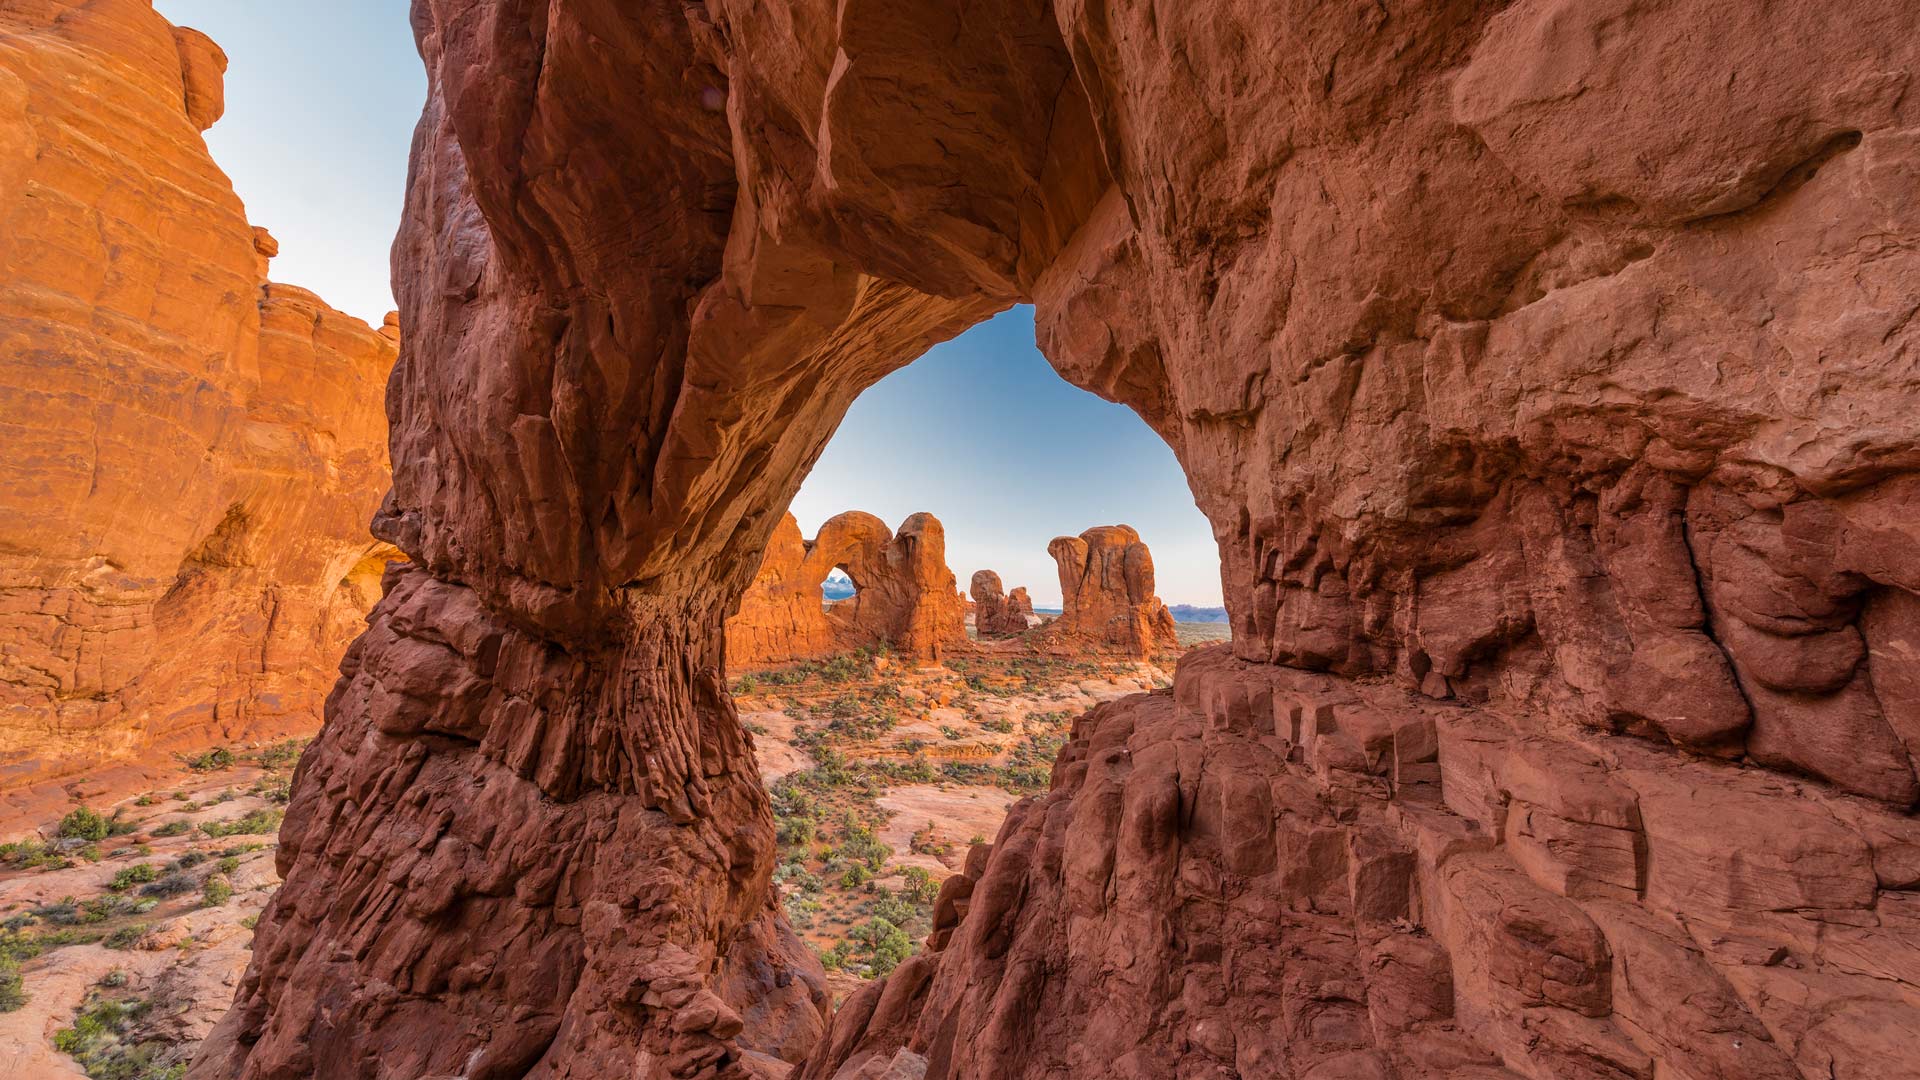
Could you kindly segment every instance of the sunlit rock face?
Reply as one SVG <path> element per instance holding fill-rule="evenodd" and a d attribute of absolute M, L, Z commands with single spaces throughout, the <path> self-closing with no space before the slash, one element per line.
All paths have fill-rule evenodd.
<path fill-rule="evenodd" d="M 794 516 L 786 513 L 770 539 L 757 574 L 740 599 L 738 611 L 727 621 L 728 663 L 736 670 L 822 657 L 861 648 L 883 648 L 908 659 L 933 660 L 966 639 L 964 601 L 956 591 L 954 575 L 946 564 L 944 528 L 930 513 L 911 515 L 896 534 L 875 516 L 854 510 L 828 519 L 811 542 L 803 539 Z M 854 595 L 826 606 L 822 586 L 834 570 L 845 572 L 855 588 Z"/>
<path fill-rule="evenodd" d="M 969 594 L 974 606 L 976 631 L 981 638 L 1007 637 L 1025 633 L 1030 627 L 1029 616 L 1033 615 L 1032 603 L 1026 589 L 1019 586 L 1007 592 L 999 575 L 991 570 L 979 570 L 971 576 Z"/>
<path fill-rule="evenodd" d="M 1115 651 L 1142 658 L 1179 649 L 1173 616 L 1156 594 L 1154 568 L 1149 550 L 1131 526 L 1099 526 L 1074 537 L 1055 537 L 1048 550 L 1056 561 L 1063 600 L 1063 615 L 1049 626 L 1049 633 L 1064 640 L 1081 642 L 1091 649 Z"/>
<path fill-rule="evenodd" d="M 430 87 L 396 259 L 407 336 L 389 393 L 395 483 L 375 530 L 412 558 L 371 618 L 298 781 L 280 856 L 289 880 L 259 930 L 252 970 L 195 1076 L 751 1076 L 805 1059 L 808 1077 L 1901 1077 L 1920 1059 L 1920 840 L 1913 823 L 1920 570 L 1914 533 L 1920 128 L 1911 4 L 1536 1 L 1349 6 L 1084 0 L 893 3 L 466 0 L 415 4 Z M 1113 703 L 1082 720 L 1049 796 L 1020 806 L 944 914 L 942 945 L 823 1021 L 818 982 L 771 901 L 772 821 L 722 678 L 723 628 L 803 475 L 858 392 L 941 339 L 1016 301 L 1036 303 L 1040 345 L 1067 380 L 1132 407 L 1173 446 L 1220 544 L 1234 644 L 1191 654 L 1172 693 Z"/>
<path fill-rule="evenodd" d="M 143 0 L 72 2 L 0 2 L 0 534 L 0 787 L 18 788 L 106 762 L 151 759 L 164 750 L 314 731 L 339 658 L 377 597 L 387 559 L 403 557 L 365 528 L 388 482 L 381 386 L 397 354 L 397 329 L 372 330 L 301 289 L 265 281 L 274 240 L 249 224 L 228 180 L 213 163 L 199 134 L 221 115 L 226 55 L 200 33 L 171 26 Z"/>

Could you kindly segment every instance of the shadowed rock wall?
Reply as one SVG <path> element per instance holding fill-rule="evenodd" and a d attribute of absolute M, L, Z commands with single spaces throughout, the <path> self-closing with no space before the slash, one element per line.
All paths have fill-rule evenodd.
<path fill-rule="evenodd" d="M 0 593 L 0 788 L 32 784 L 95 765 L 176 749 L 313 731 L 338 658 L 378 596 L 386 559 L 404 557 L 365 529 L 388 478 L 380 389 L 397 352 L 397 329 L 372 330 L 299 288 L 265 282 L 273 239 L 249 224 L 229 182 L 210 159 L 200 133 L 220 116 L 226 55 L 198 32 L 171 26 L 143 0 L 0 2 Z"/>
<path fill-rule="evenodd" d="M 728 664 L 735 669 L 822 657 L 863 647 L 882 646 L 912 659 L 938 659 L 947 648 L 966 641 L 964 602 L 956 592 L 954 575 L 945 563 L 944 528 L 930 513 L 910 515 L 897 534 L 872 515 L 852 510 L 825 521 L 813 542 L 803 540 L 792 513 L 785 514 L 768 545 L 759 570 L 727 624 Z M 822 584 L 835 569 L 843 569 L 856 588 L 855 594 L 828 607 L 824 603 Z"/>
<path fill-rule="evenodd" d="M 407 337 L 389 392 L 395 484 L 375 531 L 406 552 L 300 773 L 279 856 L 288 881 L 258 932 L 253 968 L 194 1075 L 739 1076 L 812 1053 L 808 1075 L 1050 1076 L 1873 1077 L 1913 1075 L 1916 1008 L 1915 623 L 1916 182 L 1920 123 L 1910 5 L 1715 0 L 1324 5 L 1070 0 L 969 3 L 421 0 L 414 17 L 431 84 L 396 261 Z M 772 821 L 721 677 L 722 622 L 801 479 L 857 392 L 943 337 L 1019 300 L 1036 303 L 1041 347 L 1068 380 L 1132 407 L 1173 446 L 1220 543 L 1235 641 L 1186 660 L 1177 692 L 1111 704 L 1082 721 L 1050 795 L 1015 811 L 946 945 L 848 1006 L 823 1042 L 815 977 L 771 903 Z"/>

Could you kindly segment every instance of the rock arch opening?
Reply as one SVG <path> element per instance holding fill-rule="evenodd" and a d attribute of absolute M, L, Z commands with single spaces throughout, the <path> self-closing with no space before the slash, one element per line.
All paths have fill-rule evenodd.
<path fill-rule="evenodd" d="M 1913 236 L 1911 102 L 1885 74 L 1916 66 L 1905 4 L 1886 0 L 1831 21 L 1798 4 L 1608 10 L 1539 2 L 1292 14 L 1118 3 L 655 5 L 496 2 L 415 7 L 431 88 L 396 256 L 405 339 L 389 396 L 395 481 L 375 529 L 409 555 L 349 658 L 282 833 L 288 883 L 261 924 L 251 970 L 196 1076 L 353 1075 L 371 1060 L 395 1074 L 741 1076 L 805 1059 L 804 1076 L 1506 1075 L 1879 1075 L 1912 1053 L 1913 758 L 1917 702 L 1902 660 L 1913 635 L 1913 259 L 1880 239 Z M 953 895 L 951 937 L 825 1022 L 812 969 L 773 902 L 773 820 L 722 672 L 724 623 L 807 470 L 858 393 L 929 347 L 1019 300 L 1036 304 L 1041 348 L 1068 381 L 1129 405 L 1175 449 L 1219 543 L 1235 640 L 1183 664 L 1175 688 L 1083 717 L 1044 797 L 1022 804 Z"/>

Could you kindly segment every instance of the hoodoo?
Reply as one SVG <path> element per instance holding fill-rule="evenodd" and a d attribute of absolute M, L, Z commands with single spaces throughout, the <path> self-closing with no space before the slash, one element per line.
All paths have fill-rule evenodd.
<path fill-rule="evenodd" d="M 1025 587 L 1020 587 L 1007 594 L 999 575 L 990 570 L 980 570 L 971 577 L 970 594 L 975 606 L 975 624 L 977 633 L 982 637 L 1002 637 L 1024 633 L 1030 628 L 1028 618 L 1032 613 L 1032 606 Z"/>
<path fill-rule="evenodd" d="M 1173 616 L 1155 593 L 1154 567 L 1149 550 L 1132 528 L 1123 525 L 1095 527 L 1075 537 L 1058 537 L 1049 544 L 1049 553 L 1056 559 L 1063 600 L 1063 615 L 1048 627 L 1051 635 L 1096 649 L 1111 650 L 1142 658 L 1179 648 Z"/>
<path fill-rule="evenodd" d="M 191 1076 L 744 1077 L 803 1062 L 807 1077 L 1719 1078 L 1888 1080 L 1920 1069 L 1920 855 L 1913 749 L 1920 744 L 1920 518 L 1920 97 L 1911 0 L 1618 2 L 1166 4 L 1135 0 L 708 0 L 438 0 L 413 6 L 430 85 L 394 261 L 405 333 L 387 397 L 394 478 L 374 531 L 403 552 L 300 768 L 278 855 L 287 880 L 262 922 L 236 1003 Z M 774 902 L 772 816 L 723 677 L 724 626 L 808 468 L 860 391 L 964 327 L 1020 302 L 1035 304 L 1040 346 L 1065 379 L 1132 408 L 1173 447 L 1220 546 L 1233 644 L 1187 654 L 1172 692 L 1123 698 L 1078 719 L 1047 795 L 1018 804 L 925 953 L 826 1016 L 815 970 Z M 7 11 L 0 119 L 41 95 L 76 123 L 108 116 L 32 73 L 54 63 L 150 109 L 191 99 L 167 38 L 142 0 L 44 0 Z M 16 230 L 52 212 L 100 139 L 0 157 Z M 1066 560 L 1140 601 L 1124 544 L 1106 536 Z M 237 261 L 214 296 L 246 319 L 258 279 Z M 909 563 L 928 557 L 926 522 L 902 526 Z M 151 140 L 191 135 L 184 117 L 154 113 Z M 62 247 L 10 248 L 16 274 Z"/>
<path fill-rule="evenodd" d="M 341 655 L 378 595 L 387 560 L 405 557 L 366 531 L 389 480 L 381 389 L 397 352 L 397 329 L 373 330 L 302 289 L 266 281 L 274 239 L 254 226 L 200 136 L 222 113 L 225 55 L 201 33 L 172 26 L 144 0 L 27 3 L 0 0 L 0 449 L 0 787 L 34 786 L 106 762 L 152 759 L 164 751 L 314 731 Z"/>
<path fill-rule="evenodd" d="M 727 622 L 728 661 L 736 669 L 821 657 L 858 648 L 884 647 L 910 659 L 938 659 L 945 649 L 965 641 L 965 609 L 945 560 L 944 529 L 930 513 L 909 516 L 896 535 L 874 516 L 856 511 L 840 514 L 824 523 L 814 541 L 804 541 L 794 516 L 786 514 L 772 537 L 753 583 L 743 593 L 738 611 Z M 856 590 L 854 596 L 825 606 L 822 585 L 835 569 L 846 571 Z"/>

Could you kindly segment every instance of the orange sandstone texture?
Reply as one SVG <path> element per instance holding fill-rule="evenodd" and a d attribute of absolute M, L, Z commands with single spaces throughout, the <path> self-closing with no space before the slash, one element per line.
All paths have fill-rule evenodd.
<path fill-rule="evenodd" d="M 13 787 L 160 750 L 314 730 L 337 660 L 379 593 L 386 560 L 403 556 L 365 531 L 388 477 L 381 387 L 397 352 L 397 332 L 372 330 L 301 289 L 265 282 L 273 239 L 252 225 L 199 135 L 220 116 L 226 56 L 201 33 L 171 26 L 143 0 L 0 1 L 0 501 L 0 786 Z"/>
<path fill-rule="evenodd" d="M 928 513 L 912 514 L 895 534 L 874 516 L 853 510 L 825 521 L 814 541 L 803 541 L 794 515 L 786 513 L 772 536 L 754 581 L 741 596 L 739 609 L 727 622 L 728 663 L 737 669 L 822 657 L 862 647 L 882 646 L 913 659 L 938 659 L 947 648 L 966 642 L 964 601 L 956 591 L 954 575 L 945 563 L 944 527 Z M 855 586 L 855 595 L 825 607 L 821 585 L 836 568 L 844 571 Z"/>
<path fill-rule="evenodd" d="M 1025 587 L 1017 587 L 1009 593 L 1005 591 L 1000 577 L 992 570 L 980 570 L 971 577 L 970 592 L 974 604 L 976 630 L 981 638 L 1002 637 L 1023 634 L 1030 628 L 1028 618 L 1033 612 L 1030 598 Z"/>
<path fill-rule="evenodd" d="M 1912 1078 L 1920 1057 L 1920 836 L 1915 827 L 1920 561 L 1912 514 L 1920 466 L 1920 112 L 1911 3 L 1548 0 L 1352 5 L 1114 1 L 465 0 L 414 5 L 430 86 L 395 263 L 408 333 L 390 390 L 395 484 L 375 531 L 412 557 L 371 617 L 297 781 L 279 855 L 287 880 L 259 927 L 251 970 L 193 1076 L 745 1077 L 805 1058 L 809 1077 L 1770 1078 Z M 1069 381 L 1132 407 L 1173 447 L 1220 544 L 1234 643 L 1188 655 L 1173 693 L 1125 699 L 1081 718 L 1047 797 L 1021 804 L 938 918 L 946 948 L 901 967 L 823 1026 L 818 978 L 776 913 L 771 814 L 723 683 L 723 625 L 801 480 L 857 393 L 935 342 L 1019 301 L 1035 303 L 1041 348 Z"/>
<path fill-rule="evenodd" d="M 1094 527 L 1076 537 L 1057 537 L 1048 546 L 1057 564 L 1063 600 L 1063 615 L 1048 627 L 1050 635 L 1101 650 L 1119 651 L 1142 659 L 1180 648 L 1173 616 L 1155 593 L 1154 569 L 1150 551 L 1131 527 L 1122 525 Z"/>

